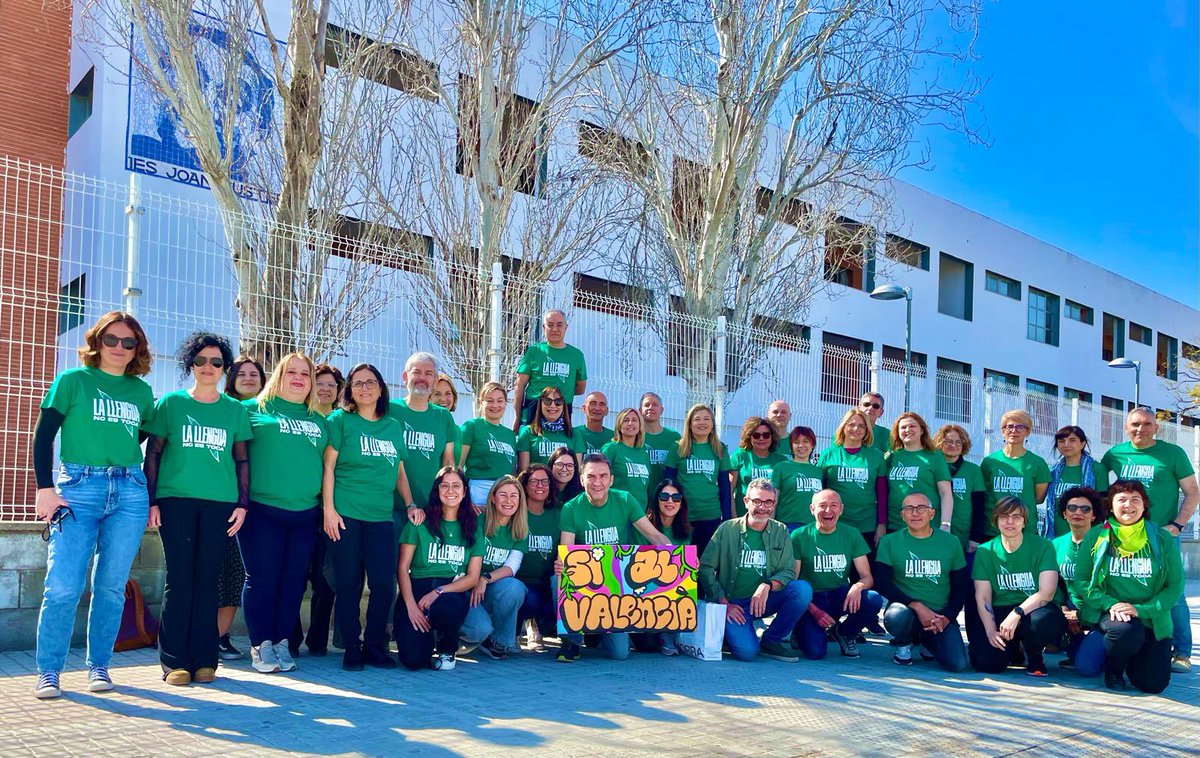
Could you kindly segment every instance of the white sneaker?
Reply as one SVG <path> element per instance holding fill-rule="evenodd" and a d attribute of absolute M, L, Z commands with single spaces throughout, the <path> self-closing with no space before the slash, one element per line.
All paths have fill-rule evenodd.
<path fill-rule="evenodd" d="M 433 662 L 433 669 L 441 671 L 450 671 L 454 669 L 456 664 L 456 657 L 452 654 L 439 654 Z"/>
<path fill-rule="evenodd" d="M 292 657 L 288 648 L 288 642 L 284 640 L 273 645 L 275 656 L 279 666 L 279 670 L 283 672 L 296 671 L 297 665 L 295 661 Z"/>
<path fill-rule="evenodd" d="M 264 641 L 260 646 L 251 646 L 251 654 L 252 666 L 256 671 L 266 674 L 279 672 L 281 669 L 280 663 L 275 653 L 275 649 L 273 645 L 270 641 Z"/>
<path fill-rule="evenodd" d="M 896 646 L 896 652 L 893 657 L 893 661 L 898 665 L 909 666 L 913 664 L 912 651 L 912 645 Z"/>

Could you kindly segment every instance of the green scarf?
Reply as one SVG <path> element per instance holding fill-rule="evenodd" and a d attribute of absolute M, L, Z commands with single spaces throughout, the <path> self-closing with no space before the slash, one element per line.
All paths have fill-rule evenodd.
<path fill-rule="evenodd" d="M 1114 538 L 1114 545 L 1119 557 L 1126 558 L 1135 555 L 1145 548 L 1149 539 L 1145 519 L 1130 525 L 1122 525 L 1111 516 L 1109 522 Z"/>

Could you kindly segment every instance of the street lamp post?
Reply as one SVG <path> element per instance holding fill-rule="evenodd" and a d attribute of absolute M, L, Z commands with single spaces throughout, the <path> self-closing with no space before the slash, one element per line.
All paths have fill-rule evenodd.
<path fill-rule="evenodd" d="M 906 325 L 904 379 L 904 411 L 908 411 L 910 406 L 911 344 L 912 322 L 912 290 L 908 287 L 903 287 L 893 284 L 886 284 L 875 288 L 869 295 L 873 299 L 886 301 L 904 299 L 906 303 Z"/>
<path fill-rule="evenodd" d="M 1107 365 L 1112 368 L 1125 369 L 1131 368 L 1135 370 L 1134 403 L 1134 407 L 1140 407 L 1140 371 L 1141 361 L 1131 359 L 1124 357 L 1113 359 Z"/>

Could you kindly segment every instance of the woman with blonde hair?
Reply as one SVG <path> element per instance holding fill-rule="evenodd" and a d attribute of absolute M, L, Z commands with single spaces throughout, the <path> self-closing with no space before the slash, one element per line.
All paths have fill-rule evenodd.
<path fill-rule="evenodd" d="M 888 531 L 895 531 L 906 527 L 900 512 L 904 498 L 912 492 L 919 492 L 925 495 L 938 511 L 941 530 L 950 532 L 954 503 L 950 473 L 944 455 L 935 450 L 928 425 L 920 415 L 907 410 L 894 421 L 890 434 L 891 453 L 888 460 L 889 512 Z"/>
<path fill-rule="evenodd" d="M 517 458 L 516 447 L 517 437 L 511 428 L 501 425 L 501 420 L 506 410 L 508 398 L 506 390 L 499 382 L 489 381 L 481 388 L 478 398 L 478 409 L 481 415 L 464 423 L 460 429 L 461 448 L 460 467 L 464 469 L 470 484 L 472 502 L 478 504 L 485 503 L 495 481 L 501 477 L 515 473 Z"/>
<path fill-rule="evenodd" d="M 1025 410 L 1015 409 L 1004 413 L 1001 418 L 1000 429 L 1004 442 L 1003 447 L 985 458 L 981 464 L 986 493 L 984 520 L 985 536 L 989 538 L 996 536 L 998 532 L 991 516 L 998 501 L 1007 495 L 1017 497 L 1032 510 L 1045 500 L 1051 477 L 1050 470 L 1045 460 L 1038 455 L 1026 449 L 1025 442 L 1033 429 L 1033 419 Z M 1032 518 L 1025 524 L 1025 531 L 1030 534 L 1037 534 L 1037 518 Z"/>
<path fill-rule="evenodd" d="M 844 505 L 843 522 L 861 533 L 874 554 L 874 549 L 886 531 L 888 515 L 887 467 L 882 454 L 873 445 L 872 422 L 865 412 L 857 408 L 850 408 L 845 413 L 834 434 L 833 444 L 821 453 L 817 465 L 822 471 L 824 486 L 838 493 Z"/>
<path fill-rule="evenodd" d="M 515 476 L 506 475 L 496 480 L 487 497 L 484 515 L 484 549 L 480 577 L 470 595 L 470 607 L 459 633 L 467 647 L 478 645 L 483 652 L 494 659 L 503 660 L 516 648 L 517 619 L 527 591 L 525 586 L 516 576 L 522 562 L 529 530 L 524 488 Z"/>
<path fill-rule="evenodd" d="M 684 429 L 678 445 L 668 453 L 663 476 L 678 483 L 689 504 L 689 517 L 693 532 L 693 543 L 697 548 L 698 555 L 704 551 L 720 523 L 732 517 L 732 493 L 730 475 L 733 470 L 727 449 L 721 442 L 715 427 L 715 415 L 709 406 L 697 403 L 689 409 L 685 417 Z"/>
<path fill-rule="evenodd" d="M 644 420 L 637 408 L 626 408 L 618 413 L 616 419 L 614 439 L 603 446 L 601 452 L 610 462 L 612 469 L 613 487 L 628 493 L 642 506 L 646 507 L 651 475 L 650 452 L 645 446 Z"/>

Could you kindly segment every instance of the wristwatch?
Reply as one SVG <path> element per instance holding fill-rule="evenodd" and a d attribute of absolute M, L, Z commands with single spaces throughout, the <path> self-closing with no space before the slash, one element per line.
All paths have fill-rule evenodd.
<path fill-rule="evenodd" d="M 488 573 L 483 574 L 482 578 L 486 581 L 490 583 L 491 580 L 492 582 L 492 573 L 490 572 L 486 572 Z"/>
<path fill-rule="evenodd" d="M 944 521 L 941 521 L 941 526 L 952 526 L 951 521 L 946 520 L 942 520 Z"/>
<path fill-rule="evenodd" d="M 406 510 L 409 510 L 419 508 L 415 503 L 409 503 L 406 508 Z"/>
<path fill-rule="evenodd" d="M 1185 530 L 1185 525 L 1181 524 L 1176 521 L 1171 521 L 1168 526 L 1173 526 L 1181 532 Z"/>
<path fill-rule="evenodd" d="M 1026 615 L 1026 613 L 1022 607 L 1016 606 L 1013 610 L 1019 617 L 1024 618 Z"/>
<path fill-rule="evenodd" d="M 443 588 L 441 587 L 434 587 L 434 592 L 439 595 L 443 595 Z"/>

